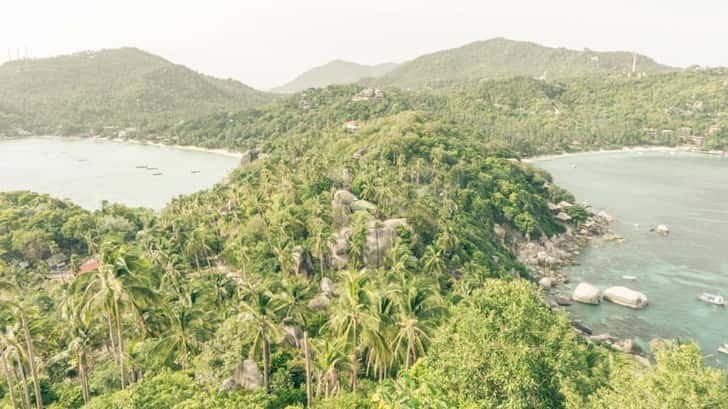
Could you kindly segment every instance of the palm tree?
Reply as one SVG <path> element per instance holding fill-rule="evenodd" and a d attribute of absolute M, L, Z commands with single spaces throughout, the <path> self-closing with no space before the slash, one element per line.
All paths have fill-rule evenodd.
<path fill-rule="evenodd" d="M 165 364 L 177 363 L 183 370 L 188 368 L 194 355 L 198 352 L 200 343 L 204 340 L 206 334 L 210 332 L 209 316 L 204 306 L 200 306 L 198 296 L 188 289 L 176 299 L 170 302 L 166 308 L 164 313 L 167 329 L 157 341 L 154 347 L 153 354 Z"/>
<path fill-rule="evenodd" d="M 371 314 L 371 308 L 375 301 L 367 289 L 368 278 L 361 272 L 344 271 L 342 275 L 342 286 L 341 295 L 336 299 L 331 308 L 332 314 L 327 324 L 335 334 L 347 342 L 350 349 L 350 387 L 355 392 L 357 385 L 358 367 L 362 337 L 362 332 L 367 331 L 370 335 L 379 324 L 376 317 Z"/>
<path fill-rule="evenodd" d="M 28 363 L 30 368 L 33 379 L 36 405 L 37 409 L 43 409 L 43 404 L 40 389 L 39 376 L 36 364 L 36 358 L 34 348 L 33 341 L 27 316 L 28 308 L 23 302 L 22 296 L 17 285 L 4 281 L 0 285 L 1 294 L 0 303 L 9 310 L 10 315 L 14 317 L 17 323 L 19 324 L 23 334 Z"/>
<path fill-rule="evenodd" d="M 8 389 L 11 402 L 13 409 L 18 409 L 18 405 L 16 401 L 15 394 L 14 380 L 11 374 L 6 356 L 6 351 L 5 346 L 0 345 L 0 358 L 2 361 L 3 370 Z"/>
<path fill-rule="evenodd" d="M 410 369 L 417 359 L 424 354 L 431 335 L 436 327 L 437 322 L 443 311 L 438 294 L 432 290 L 432 286 L 417 280 L 404 280 L 397 290 L 395 299 L 396 309 L 394 316 L 397 332 L 393 342 L 395 355 L 403 356 L 405 370 Z"/>
<path fill-rule="evenodd" d="M 436 249 L 434 245 L 429 245 L 425 250 L 421 260 L 424 271 L 431 275 L 435 277 L 441 274 L 445 271 L 445 264 L 441 252 Z"/>
<path fill-rule="evenodd" d="M 266 391 L 269 392 L 270 349 L 271 339 L 278 336 L 279 332 L 278 324 L 282 306 L 278 298 L 271 290 L 273 282 L 269 282 L 248 283 L 243 290 L 241 301 L 239 305 L 239 310 L 255 323 L 255 334 L 253 344 L 250 350 L 250 359 L 254 359 L 254 355 L 256 351 L 260 350 L 263 362 L 263 380 Z"/>
<path fill-rule="evenodd" d="M 310 298 L 311 294 L 311 288 L 308 284 L 308 281 L 300 276 L 289 276 L 281 281 L 278 296 L 281 307 L 281 311 L 283 314 L 283 322 L 296 324 L 301 326 L 305 326 L 307 321 L 307 317 L 309 313 L 307 302 Z"/>
<path fill-rule="evenodd" d="M 350 370 L 345 351 L 345 341 L 340 339 L 332 341 L 324 339 L 314 343 L 313 342 L 315 359 L 314 364 L 317 375 L 316 376 L 317 381 L 316 394 L 317 397 L 330 397 L 337 394 L 341 388 L 340 374 Z"/>
<path fill-rule="evenodd" d="M 367 368 L 368 374 L 371 370 L 380 382 L 386 377 L 392 364 L 394 355 L 391 346 L 393 335 L 393 321 L 394 305 L 391 299 L 391 289 L 386 286 L 379 285 L 374 290 L 370 290 L 372 303 L 369 308 L 368 319 L 368 325 L 362 328 L 361 342 L 361 346 Z"/>
<path fill-rule="evenodd" d="M 147 270 L 146 263 L 135 250 L 125 247 L 116 247 L 112 244 L 104 244 L 102 248 L 99 267 L 94 274 L 88 275 L 87 279 L 77 280 L 75 284 L 83 288 L 83 296 L 85 308 L 98 311 L 103 314 L 107 322 L 111 349 L 115 354 L 120 373 L 120 379 L 122 390 L 126 385 L 126 372 L 124 366 L 124 353 L 125 349 L 122 323 L 123 319 L 124 309 L 129 308 L 139 309 L 144 303 L 155 299 L 156 295 L 153 291 L 147 277 L 141 274 Z"/>

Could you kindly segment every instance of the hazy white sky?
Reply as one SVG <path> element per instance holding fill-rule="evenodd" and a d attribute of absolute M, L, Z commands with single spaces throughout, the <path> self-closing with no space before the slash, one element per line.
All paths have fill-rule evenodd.
<path fill-rule="evenodd" d="M 505 0 L 501 1 L 477 0 L 203 0 L 0 0 L 0 62 L 17 53 L 40 57 L 92 49 L 136 46 L 207 74 L 223 77 L 231 77 L 258 88 L 269 88 L 284 83 L 306 69 L 339 58 L 362 63 L 401 62 L 424 53 L 498 36 L 578 49 L 638 51 L 670 65 L 728 65 L 728 0 Z"/>

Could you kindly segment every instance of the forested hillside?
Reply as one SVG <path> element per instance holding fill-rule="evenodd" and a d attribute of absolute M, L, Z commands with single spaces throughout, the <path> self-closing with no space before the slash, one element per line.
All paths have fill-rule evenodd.
<path fill-rule="evenodd" d="M 301 74 L 293 80 L 279 87 L 273 89 L 274 92 L 287 93 L 292 93 L 301 91 L 311 88 L 318 88 L 330 85 L 342 85 L 355 83 L 365 78 L 378 78 L 396 68 L 398 64 L 392 63 L 386 63 L 374 65 L 364 65 L 341 60 L 335 60 L 324 65 L 313 68 Z"/>
<path fill-rule="evenodd" d="M 311 106 L 325 100 L 332 126 L 314 129 L 318 115 L 283 118 L 272 129 L 296 118 L 297 130 L 283 129 L 259 137 L 267 139 L 226 182 L 206 191 L 176 199 L 158 215 L 108 204 L 93 214 L 64 202 L 29 193 L 3 194 L 0 224 L 2 258 L 0 346 L 8 367 L 2 389 L 5 407 L 30 407 L 41 399 L 48 408 L 301 408 L 307 405 L 320 409 L 471 408 L 719 408 L 728 401 L 725 372 L 706 367 L 696 345 L 664 342 L 654 347 L 656 362 L 649 365 L 587 341 L 574 332 L 565 313 L 547 308 L 541 291 L 528 280 L 532 272 L 515 258 L 514 242 L 559 234 L 579 221 L 557 221 L 548 204 L 575 198 L 555 185 L 547 174 L 514 159 L 508 150 L 490 145 L 457 123 L 400 105 L 397 99 L 358 106 L 352 111 L 338 111 L 336 102 L 348 108 L 353 87 L 331 88 L 309 95 Z M 72 261 L 66 276 L 48 270 L 60 253 Z M 340 121 L 356 114 L 361 123 L 357 129 L 340 127 Z M 23 243 L 33 243 L 31 255 Z M 253 145 L 264 139 L 247 139 Z"/>
<path fill-rule="evenodd" d="M 149 124 L 167 123 L 221 110 L 238 110 L 258 105 L 272 100 L 273 96 L 232 80 L 221 80 L 203 75 L 159 57 L 134 48 L 124 48 L 81 53 L 45 59 L 30 59 L 11 61 L 0 66 L 0 133 L 18 134 L 18 128 L 35 133 L 70 134 L 100 133 L 104 130 L 115 131 L 125 128 L 143 128 Z"/>
<path fill-rule="evenodd" d="M 433 118 L 456 123 L 462 133 L 476 136 L 482 142 L 512 150 L 521 155 L 640 145 L 671 145 L 705 142 L 705 149 L 725 149 L 728 145 L 728 71 L 721 69 L 698 71 L 686 71 L 641 78 L 581 78 L 550 82 L 521 77 L 507 80 L 479 81 L 457 85 L 435 92 L 403 91 L 395 88 L 385 89 L 379 97 L 360 97 L 369 90 L 359 86 L 341 86 L 303 92 L 263 107 L 233 113 L 227 112 L 181 122 L 170 128 L 162 128 L 152 131 L 167 142 L 242 150 L 282 138 L 295 138 L 303 134 L 342 133 L 346 122 L 354 121 L 348 126 L 365 126 L 369 121 L 410 110 L 425 112 Z"/>
<path fill-rule="evenodd" d="M 628 75 L 632 73 L 635 54 L 628 52 L 603 52 L 587 50 L 579 51 L 562 48 L 551 48 L 528 42 L 515 41 L 502 38 L 471 43 L 461 47 L 427 54 L 405 63 L 373 82 L 379 86 L 394 86 L 407 89 L 414 89 L 445 86 L 456 82 L 476 80 L 501 79 L 522 76 L 554 80 L 572 77 Z M 674 69 L 660 64 L 650 58 L 642 55 L 636 55 L 635 75 L 665 73 Z"/>
<path fill-rule="evenodd" d="M 521 56 L 521 47 L 538 47 L 495 39 L 454 60 L 475 68 L 449 79 L 428 68 L 410 77 L 416 90 L 349 85 L 310 89 L 275 100 L 235 82 L 212 79 L 131 48 L 34 61 L 17 61 L 0 67 L 0 132 L 16 132 L 21 125 L 30 131 L 89 134 L 138 128 L 125 136 L 159 142 L 244 151 L 240 167 L 210 190 L 176 198 L 160 212 L 107 203 L 93 213 L 68 202 L 29 192 L 0 193 L 0 408 L 181 409 L 263 409 L 560 408 L 709 409 L 728 407 L 726 371 L 706 366 L 700 349 L 691 341 L 658 340 L 641 358 L 580 335 L 561 308 L 551 305 L 536 279 L 552 271 L 519 262 L 518 246 L 586 230 L 596 212 L 553 183 L 550 175 L 519 160 L 525 155 L 647 144 L 671 145 L 703 142 L 708 149 L 728 147 L 728 71 L 719 69 L 632 76 L 622 75 L 631 54 L 604 55 L 539 48 Z M 501 78 L 485 58 L 494 43 L 503 54 L 493 64 L 523 61 Z M 558 76 L 535 80 L 544 63 Z M 444 72 L 456 72 L 445 52 Z M 419 89 L 436 80 L 436 89 Z M 651 73 L 667 69 L 653 64 Z M 565 217 L 557 210 L 566 201 Z"/>

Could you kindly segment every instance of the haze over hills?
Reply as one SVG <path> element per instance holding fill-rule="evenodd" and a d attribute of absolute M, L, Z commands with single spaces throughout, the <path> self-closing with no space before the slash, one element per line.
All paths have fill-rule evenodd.
<path fill-rule="evenodd" d="M 236 110 L 250 107 L 271 101 L 275 95 L 256 90 L 235 80 L 223 80 L 201 74 L 136 48 L 123 48 L 79 53 L 51 58 L 18 60 L 0 65 L 0 130 L 22 128 L 37 132 L 73 133 L 87 128 L 108 126 L 121 127 L 174 121 L 198 115 L 227 109 Z"/>
<path fill-rule="evenodd" d="M 335 60 L 326 64 L 310 69 L 284 85 L 273 89 L 274 92 L 287 93 L 292 93 L 304 90 L 310 88 L 316 88 L 334 85 L 350 84 L 366 78 L 377 78 L 382 76 L 396 68 L 399 65 L 395 63 L 385 63 L 374 65 L 366 65 L 340 60 Z"/>
<path fill-rule="evenodd" d="M 501 37 L 488 40 L 470 43 L 464 46 L 424 55 L 403 64 L 373 82 L 380 86 L 396 86 L 406 88 L 416 88 L 446 84 L 454 82 L 482 79 L 498 79 L 519 76 L 525 76 L 552 79 L 600 74 L 611 74 L 628 73 L 632 71 L 634 52 L 600 52 L 588 50 L 581 51 L 547 47 L 535 43 L 509 40 Z M 668 72 L 675 69 L 658 63 L 648 57 L 636 54 L 636 72 L 651 74 Z"/>

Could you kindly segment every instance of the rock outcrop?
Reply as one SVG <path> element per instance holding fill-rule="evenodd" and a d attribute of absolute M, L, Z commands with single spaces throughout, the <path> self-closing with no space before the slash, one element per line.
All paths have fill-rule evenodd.
<path fill-rule="evenodd" d="M 588 283 L 582 282 L 574 289 L 572 296 L 572 300 L 578 302 L 588 304 L 592 304 L 596 305 L 600 303 L 600 290 L 596 287 Z"/>
<path fill-rule="evenodd" d="M 240 161 L 240 165 L 243 166 L 247 165 L 258 159 L 259 155 L 259 151 L 255 148 L 249 150 L 242 153 Z"/>
<path fill-rule="evenodd" d="M 400 226 L 407 226 L 407 219 L 389 219 L 384 221 L 372 220 L 367 223 L 367 250 L 364 255 L 364 263 L 369 267 L 375 268 L 383 266 L 385 261 L 386 253 L 392 245 L 397 235 L 397 228 Z"/>
<path fill-rule="evenodd" d="M 308 307 L 312 310 L 317 311 L 321 311 L 326 310 L 331 300 L 326 294 L 321 293 L 312 298 L 308 303 Z"/>
<path fill-rule="evenodd" d="M 263 377 L 255 361 L 251 359 L 247 359 L 237 366 L 233 379 L 234 378 L 235 382 L 241 387 L 247 389 L 252 389 L 261 388 L 263 385 Z"/>
<path fill-rule="evenodd" d="M 325 277 L 323 278 L 322 278 L 319 286 L 320 288 L 321 293 L 331 297 L 335 294 L 336 290 L 333 282 L 330 278 L 326 277 Z"/>
<path fill-rule="evenodd" d="M 228 378 L 224 380 L 219 388 L 220 393 L 221 392 L 227 392 L 238 389 L 240 386 L 235 380 L 234 378 Z"/>
<path fill-rule="evenodd" d="M 309 278 L 313 272 L 313 263 L 309 252 L 305 250 L 302 246 L 295 246 L 292 251 L 291 256 L 293 260 L 293 273 L 298 274 L 304 274 Z"/>
<path fill-rule="evenodd" d="M 284 325 L 281 329 L 282 334 L 286 342 L 293 347 L 300 348 L 302 343 L 303 337 L 303 333 L 300 327 L 293 325 Z"/>
<path fill-rule="evenodd" d="M 352 232 L 351 227 L 345 226 L 332 236 L 332 241 L 330 245 L 331 259 L 332 266 L 336 269 L 342 269 L 347 266 L 348 260 L 347 249 L 350 236 Z"/>
<path fill-rule="evenodd" d="M 643 293 L 621 286 L 609 287 L 604 291 L 603 296 L 605 300 L 630 308 L 639 309 L 646 307 L 648 303 L 648 299 Z"/>

